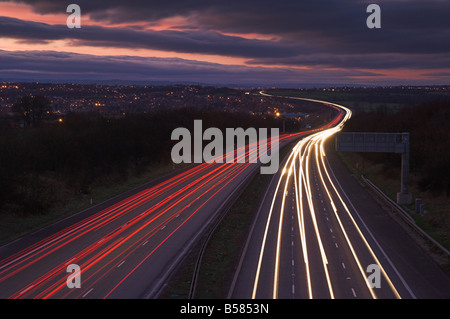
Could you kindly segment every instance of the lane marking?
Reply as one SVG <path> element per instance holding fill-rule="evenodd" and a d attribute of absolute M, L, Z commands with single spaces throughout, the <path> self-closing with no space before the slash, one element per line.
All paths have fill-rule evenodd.
<path fill-rule="evenodd" d="M 69 260 L 69 261 L 64 264 L 66 265 L 71 264 L 73 260 L 77 259 L 74 257 L 73 258 Z"/>
<path fill-rule="evenodd" d="M 34 287 L 34 285 L 32 285 L 28 287 L 20 292 L 19 295 L 21 295 L 25 293 L 27 291 Z"/>
<path fill-rule="evenodd" d="M 82 295 L 83 298 L 87 296 L 94 288 L 91 288 L 91 289 L 86 292 L 86 293 Z"/>

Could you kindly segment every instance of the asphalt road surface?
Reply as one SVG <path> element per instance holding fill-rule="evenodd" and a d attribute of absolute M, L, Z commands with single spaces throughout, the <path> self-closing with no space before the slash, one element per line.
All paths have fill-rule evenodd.
<path fill-rule="evenodd" d="M 332 135 L 335 131 L 329 130 L 306 137 L 300 141 L 283 164 L 284 168 L 272 180 L 253 224 L 229 293 L 229 298 L 245 298 L 265 299 L 269 298 L 294 299 L 298 298 L 381 299 L 450 298 L 450 280 L 422 248 L 417 245 L 403 228 L 387 214 L 341 163 L 333 149 Z"/>
<path fill-rule="evenodd" d="M 186 254 L 205 232 L 225 206 L 237 196 L 251 176 L 259 171 L 260 164 L 247 163 L 203 163 L 147 185 L 94 207 L 0 248 L 0 298 L 36 298 L 41 299 L 58 298 L 153 298 L 164 284 L 169 275 Z M 280 146 L 307 133 L 280 135 Z M 247 149 L 246 156 L 255 151 L 257 148 Z"/>
<path fill-rule="evenodd" d="M 428 257 L 393 220 L 388 217 L 344 169 L 333 153 L 324 148 L 326 137 L 340 128 L 350 112 L 344 108 L 326 103 L 340 111 L 338 116 L 320 130 L 280 136 L 281 145 L 297 139 L 302 139 L 270 183 L 251 232 L 230 292 L 230 298 L 410 298 L 449 297 L 449 280 Z M 71 299 L 134 298 L 155 298 L 170 274 L 218 216 L 224 207 L 236 198 L 251 176 L 259 170 L 259 165 L 250 163 L 214 164 L 203 163 L 149 183 L 20 239 L 0 248 L 0 298 L 67 298 Z M 378 268 L 380 288 L 371 288 L 368 269 L 371 264 Z M 73 272 L 73 264 L 79 267 L 80 273 Z"/>

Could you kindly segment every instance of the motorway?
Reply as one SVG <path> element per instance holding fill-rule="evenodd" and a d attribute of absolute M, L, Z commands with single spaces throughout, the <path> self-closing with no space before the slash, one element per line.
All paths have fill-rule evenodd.
<path fill-rule="evenodd" d="M 330 149 L 330 137 L 340 130 L 345 122 L 351 115 L 351 110 L 338 106 L 346 111 L 339 124 L 326 130 L 312 134 L 299 141 L 283 164 L 283 168 L 273 177 L 258 211 L 247 240 L 227 298 L 248 299 L 389 299 L 444 298 L 450 297 L 450 280 L 421 248 L 414 244 L 408 234 L 390 217 L 385 214 L 365 190 L 354 186 L 356 179 L 348 179 L 348 171 L 340 175 L 347 175 L 345 183 L 337 179 L 333 168 L 340 159 L 333 158 L 331 166 L 327 153 Z M 358 199 L 358 205 L 354 205 L 350 197 L 361 196 L 363 200 Z M 355 196 L 347 196 L 346 188 L 353 190 Z"/>
<path fill-rule="evenodd" d="M 157 288 L 158 281 L 165 276 L 165 272 L 196 240 L 215 217 L 215 214 L 254 169 L 250 164 L 203 164 L 194 167 L 161 183 L 146 189 L 57 232 L 2 260 L 0 267 L 0 298 L 142 298 Z M 81 288 L 69 289 L 66 284 L 69 273 L 65 271 L 69 264 L 78 264 L 81 270 Z"/>
<path fill-rule="evenodd" d="M 18 299 L 23 298 L 52 299 L 156 298 L 171 274 L 226 207 L 242 190 L 246 183 L 258 170 L 260 165 L 249 163 L 211 164 L 203 163 L 191 167 L 94 207 L 20 239 L 0 248 L 0 299 Z M 422 297 L 390 262 L 392 255 L 387 255 L 357 214 L 330 166 L 324 145 L 328 138 L 339 130 L 351 114 L 347 108 L 325 102 L 338 110 L 336 118 L 322 128 L 301 133 L 279 135 L 280 147 L 294 140 L 300 140 L 273 177 L 252 228 L 230 291 L 230 298 L 408 298 Z M 70 288 L 67 284 L 71 274 L 66 268 L 73 263 L 80 267 L 80 288 Z M 370 288 L 367 269 L 368 265 L 376 265 L 380 270 L 380 288 Z M 439 277 L 444 287 L 441 291 L 446 292 L 447 283 Z"/>
<path fill-rule="evenodd" d="M 54 298 L 90 298 L 94 299 L 111 298 L 155 298 L 165 283 L 166 279 L 219 215 L 225 206 L 237 196 L 251 176 L 257 172 L 261 165 L 254 163 L 238 163 L 239 156 L 245 156 L 248 158 L 258 151 L 258 147 L 251 147 L 242 155 L 236 149 L 236 163 L 204 163 L 196 165 L 158 183 L 154 183 L 127 196 L 99 205 L 98 211 L 91 209 L 89 215 L 84 212 L 0 248 L 0 299 L 33 298 L 41 299 Z M 281 146 L 310 132 L 303 132 L 296 134 L 285 134 L 278 137 Z M 69 265 L 79 265 L 79 276 L 75 276 Z M 267 148 L 271 151 L 270 141 Z"/>
<path fill-rule="evenodd" d="M 303 139 L 298 143 L 285 163 L 282 172 L 272 185 L 272 196 L 266 196 L 261 209 L 258 230 L 252 238 L 253 242 L 248 245 L 255 248 L 251 258 L 247 258 L 244 273 L 248 274 L 251 268 L 254 275 L 246 286 L 252 288 L 245 297 L 282 299 L 293 298 L 376 298 L 380 295 L 387 298 L 395 298 L 400 297 L 389 277 L 385 273 L 379 261 L 355 221 L 331 178 L 325 160 L 323 144 L 327 137 L 336 131 L 334 128 L 331 132 L 326 131 L 314 134 Z M 380 286 L 388 289 L 379 289 L 376 295 L 367 280 L 366 268 L 370 264 L 378 265 L 384 279 Z"/>

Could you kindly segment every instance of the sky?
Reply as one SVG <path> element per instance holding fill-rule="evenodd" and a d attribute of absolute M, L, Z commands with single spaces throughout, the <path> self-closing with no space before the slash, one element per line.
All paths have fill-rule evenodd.
<path fill-rule="evenodd" d="M 322 85 L 450 85 L 450 1 L 446 0 L 276 0 L 166 0 L 162 1 L 112 0 L 26 0 L 8 1 L 0 0 L 0 81 L 18 81 L 105 82 L 109 81 L 159 83 L 165 82 L 244 86 L 308 87 Z M 68 28 L 66 21 L 70 14 L 65 11 L 71 2 L 79 5 L 81 12 L 81 28 Z M 381 28 L 368 28 L 366 20 L 372 14 L 366 10 L 370 3 L 379 4 Z"/>

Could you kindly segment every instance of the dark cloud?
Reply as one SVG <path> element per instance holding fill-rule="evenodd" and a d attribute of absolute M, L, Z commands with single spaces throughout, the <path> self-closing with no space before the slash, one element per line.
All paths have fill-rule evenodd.
<path fill-rule="evenodd" d="M 343 68 L 381 70 L 388 69 L 414 69 L 418 70 L 427 69 L 438 69 L 444 66 L 450 66 L 450 55 L 441 53 L 435 54 L 410 54 L 386 53 L 364 54 L 345 54 L 322 53 L 318 54 L 311 54 L 299 55 L 294 57 L 284 58 L 262 58 L 249 60 L 246 64 L 253 65 L 265 65 L 303 66 L 329 68 Z"/>
<path fill-rule="evenodd" d="M 76 0 L 77 4 L 82 8 L 82 13 L 87 15 L 104 23 L 133 22 L 154 22 L 164 18 L 181 16 L 188 17 L 191 22 L 197 26 L 204 29 L 241 33 L 258 33 L 282 35 L 284 37 L 301 38 L 305 35 L 321 35 L 325 37 L 344 39 L 365 35 L 367 30 L 365 23 L 367 17 L 366 6 L 374 1 L 354 0 L 339 1 L 331 0 L 297 1 L 285 0 L 276 1 L 272 0 L 229 0 L 225 1 L 203 0 L 171 0 L 159 1 L 151 0 L 147 1 L 137 0 Z M 406 32 L 415 32 L 423 30 L 443 31 L 450 29 L 450 20 L 448 16 L 450 12 L 450 2 L 445 0 L 380 0 L 375 2 L 382 7 L 382 29 L 390 30 L 384 34 L 398 31 L 400 35 Z M 71 1 L 51 0 L 16 0 L 20 2 L 30 4 L 34 10 L 40 13 L 62 13 Z"/>
<path fill-rule="evenodd" d="M 342 72 L 319 69 L 309 70 L 279 69 L 256 67 L 249 67 L 234 65 L 225 65 L 174 58 L 151 58 L 128 56 L 103 56 L 47 51 L 0 51 L 0 80 L 24 78 L 46 80 L 65 80 L 69 79 L 76 80 L 110 80 L 117 79 L 131 81 L 169 81 L 207 83 L 227 83 L 243 85 L 276 85 L 296 86 L 302 83 L 335 83 L 346 80 L 358 82 L 352 78 L 362 76 L 376 76 L 376 73 L 350 70 Z"/>
<path fill-rule="evenodd" d="M 381 29 L 370 29 L 366 27 L 367 6 L 372 0 L 347 0 L 343 1 L 327 0 L 301 1 L 283 0 L 226 0 L 167 0 L 163 1 L 119 0 L 76 0 L 83 14 L 98 22 L 99 26 L 83 25 L 81 29 L 69 29 L 64 25 L 51 25 L 4 17 L 0 19 L 0 37 L 12 38 L 23 42 L 39 44 L 64 39 L 75 45 L 152 49 L 183 53 L 208 54 L 246 58 L 248 67 L 222 69 L 217 66 L 208 65 L 206 74 L 234 70 L 240 75 L 243 71 L 250 72 L 254 77 L 277 76 L 290 81 L 298 77 L 329 75 L 331 79 L 338 80 L 337 74 L 341 71 L 342 79 L 347 80 L 352 76 L 364 76 L 357 69 L 373 70 L 373 74 L 367 74 L 375 77 L 381 69 L 395 69 L 430 70 L 429 74 L 439 74 L 439 69 L 448 69 L 450 64 L 450 0 L 379 0 L 375 2 L 381 6 Z M 31 5 L 34 11 L 42 14 L 51 13 L 65 13 L 67 5 L 74 1 L 48 0 L 15 0 Z M 158 24 L 163 18 L 185 17 L 176 28 L 159 31 L 145 30 L 138 23 L 150 26 Z M 255 65 L 280 65 L 278 71 L 257 69 Z M 244 34 L 265 34 L 269 40 L 248 39 Z M 151 68 L 141 67 L 148 72 L 153 72 L 157 62 L 147 60 Z M 117 23 L 136 23 L 129 27 L 107 26 Z M 133 66 L 145 63 L 131 60 L 127 57 L 126 62 Z M 306 67 L 311 69 L 300 72 L 296 67 Z M 170 73 L 167 65 L 162 73 Z M 157 61 L 165 66 L 166 61 Z"/>
<path fill-rule="evenodd" d="M 255 39 L 247 39 L 236 36 L 229 36 L 213 31 L 198 31 L 194 30 L 186 31 L 167 30 L 157 31 L 141 31 L 129 28 L 121 28 L 93 26 L 86 25 L 79 29 L 70 29 L 65 25 L 52 25 L 6 17 L 0 17 L 0 37 L 18 39 L 25 41 L 71 40 L 75 45 L 106 46 L 128 48 L 142 48 L 187 53 L 211 54 L 238 57 L 284 57 L 291 56 L 297 53 L 299 48 L 291 44 Z"/>
<path fill-rule="evenodd" d="M 444 77 L 448 78 L 449 81 L 450 79 L 450 72 L 431 72 L 427 73 L 423 73 L 422 75 L 426 76 L 435 77 Z"/>
<path fill-rule="evenodd" d="M 198 30 L 197 38 L 201 37 L 206 43 L 199 41 L 198 47 L 204 45 L 206 50 L 211 40 L 216 44 L 220 41 L 223 45 L 224 54 L 228 54 L 227 48 L 232 51 L 237 39 L 225 37 L 218 39 L 217 31 L 230 33 L 257 33 L 271 35 L 281 38 L 279 50 L 285 51 L 283 46 L 290 45 L 299 50 L 313 50 L 319 53 L 361 54 L 370 53 L 448 53 L 450 49 L 450 18 L 450 1 L 440 0 L 407 0 L 403 1 L 381 0 L 376 2 L 382 7 L 382 29 L 371 30 L 366 27 L 367 5 L 373 1 L 351 0 L 342 1 L 326 0 L 303 1 L 277 0 L 229 0 L 225 1 L 199 0 L 186 1 L 182 0 L 149 1 L 133 0 L 78 0 L 82 13 L 101 23 L 142 22 L 151 24 L 165 18 L 183 16 L 189 20 L 189 30 Z M 34 10 L 40 13 L 62 13 L 71 1 L 51 0 L 17 0 L 31 5 Z M 188 52 L 193 50 L 193 42 L 188 42 L 193 33 L 178 34 L 180 44 L 176 49 L 185 47 Z M 162 34 L 133 35 L 143 41 L 147 38 L 166 44 L 162 37 L 171 38 L 174 34 Z M 256 51 L 263 52 L 269 50 L 267 55 L 281 53 L 273 48 L 265 48 L 262 43 L 255 42 Z M 242 51 L 246 52 L 245 46 L 242 42 Z M 118 41 L 126 40 L 119 36 Z"/>

